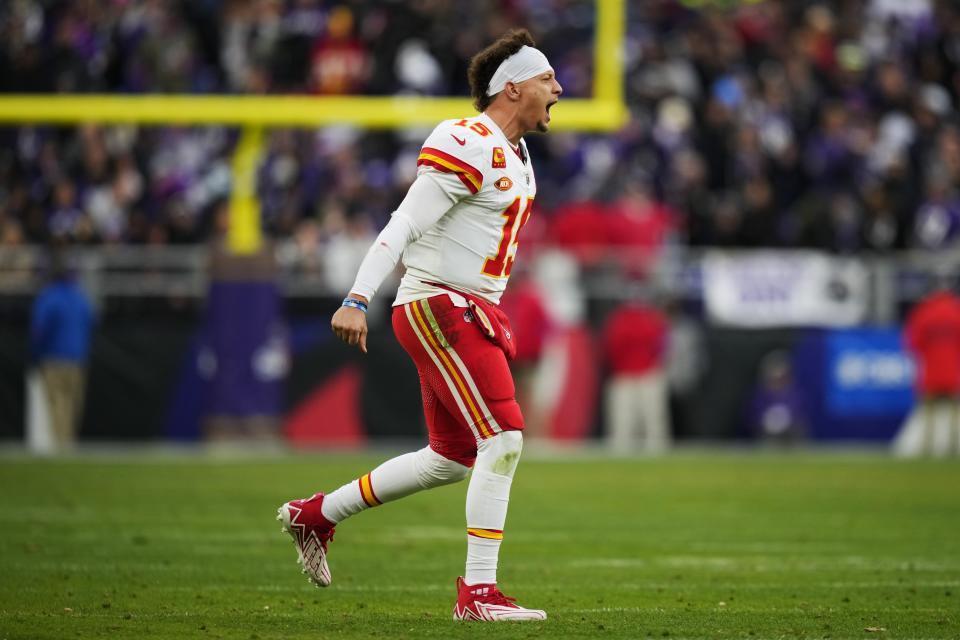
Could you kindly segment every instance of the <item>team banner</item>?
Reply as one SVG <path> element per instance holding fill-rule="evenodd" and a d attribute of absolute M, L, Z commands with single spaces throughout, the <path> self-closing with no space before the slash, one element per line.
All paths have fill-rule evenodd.
<path fill-rule="evenodd" d="M 868 272 L 858 260 L 835 257 L 812 251 L 759 251 L 755 252 L 710 252 L 705 257 L 703 265 L 703 283 L 706 308 L 712 322 L 725 325 L 752 328 L 797 326 L 816 327 L 845 327 L 860 324 L 866 316 L 868 295 Z"/>

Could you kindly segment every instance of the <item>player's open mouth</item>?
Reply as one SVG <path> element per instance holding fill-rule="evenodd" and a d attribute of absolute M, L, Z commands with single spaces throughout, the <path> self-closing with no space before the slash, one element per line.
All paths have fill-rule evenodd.
<path fill-rule="evenodd" d="M 546 107 L 546 119 L 549 123 L 550 117 L 550 111 L 551 107 L 557 103 L 559 101 L 555 100 L 554 101 L 547 104 Z"/>

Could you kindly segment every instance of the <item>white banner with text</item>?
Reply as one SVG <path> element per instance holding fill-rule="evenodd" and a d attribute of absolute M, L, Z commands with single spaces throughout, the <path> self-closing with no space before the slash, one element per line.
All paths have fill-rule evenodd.
<path fill-rule="evenodd" d="M 703 268 L 704 298 L 709 319 L 718 324 L 751 328 L 797 326 L 828 327 L 848 327 L 862 323 L 867 312 L 869 282 L 867 269 L 857 259 L 837 257 L 813 251 L 759 251 L 755 252 L 710 252 L 704 257 Z"/>

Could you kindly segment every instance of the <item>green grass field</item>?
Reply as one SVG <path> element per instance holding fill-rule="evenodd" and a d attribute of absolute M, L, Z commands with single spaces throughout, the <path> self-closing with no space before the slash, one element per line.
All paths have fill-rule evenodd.
<path fill-rule="evenodd" d="M 365 513 L 341 525 L 331 549 L 332 587 L 317 590 L 299 573 L 293 546 L 273 518 L 279 502 L 337 486 L 372 467 L 380 457 L 354 455 L 227 460 L 190 456 L 180 459 L 140 456 L 52 461 L 0 458 L 0 640 L 18 638 L 673 638 L 960 638 L 960 464 L 956 461 L 903 462 L 872 455 L 690 453 L 659 459 L 621 460 L 524 460 L 516 477 L 501 560 L 500 582 L 506 592 L 549 613 L 547 622 L 479 626 L 450 620 L 454 580 L 462 571 L 465 542 L 463 515 L 464 484 L 446 487 Z"/>

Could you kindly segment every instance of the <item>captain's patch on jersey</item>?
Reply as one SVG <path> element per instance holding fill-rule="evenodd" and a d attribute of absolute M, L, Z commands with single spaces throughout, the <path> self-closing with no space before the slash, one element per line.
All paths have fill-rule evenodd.
<path fill-rule="evenodd" d="M 492 168 L 506 168 L 506 159 L 504 151 L 502 147 L 497 146 L 493 148 L 492 155 Z"/>
<path fill-rule="evenodd" d="M 498 190 L 506 192 L 512 188 L 513 184 L 512 180 L 508 176 L 504 176 L 495 181 L 494 185 Z"/>

